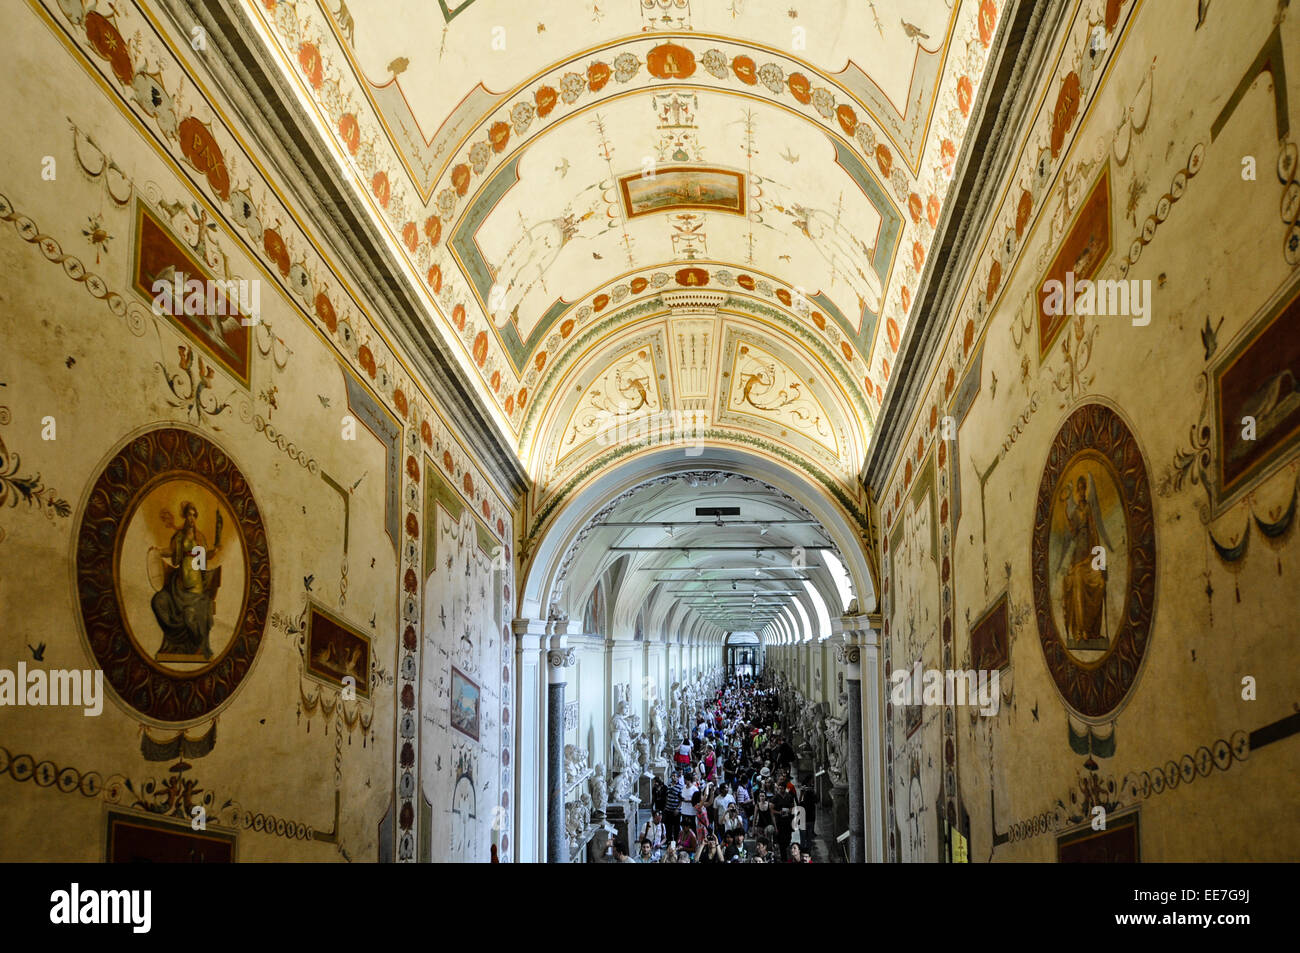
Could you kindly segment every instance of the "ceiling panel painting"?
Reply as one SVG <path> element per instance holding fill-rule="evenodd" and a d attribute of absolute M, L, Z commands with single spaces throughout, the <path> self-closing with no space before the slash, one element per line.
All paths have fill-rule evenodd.
<path fill-rule="evenodd" d="M 827 457 L 857 453 L 869 437 L 943 208 L 998 22 L 997 0 L 823 0 L 815 5 L 794 0 L 615 0 L 599 3 L 540 0 L 525 7 L 502 0 L 244 0 L 243 13 L 309 107 L 312 118 L 427 306 L 422 318 L 440 334 L 533 473 L 543 451 L 537 428 L 570 393 L 557 389 L 574 357 L 644 332 L 644 319 L 674 310 L 662 298 L 683 289 L 719 292 L 718 308 L 755 317 L 756 353 L 808 352 L 847 397 L 821 409 L 838 418 L 827 435 L 801 435 Z M 692 385 L 692 399 L 713 406 L 732 389 L 725 359 Z M 685 366 L 669 345 L 658 374 Z M 860 462 L 843 457 L 831 469 L 849 472 Z"/>

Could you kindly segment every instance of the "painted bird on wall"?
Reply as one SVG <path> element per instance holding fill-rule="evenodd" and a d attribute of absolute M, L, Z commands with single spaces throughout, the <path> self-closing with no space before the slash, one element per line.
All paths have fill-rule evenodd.
<path fill-rule="evenodd" d="M 906 21 L 899 19 L 906 36 L 910 39 L 928 39 L 930 35 L 918 27 Z"/>
<path fill-rule="evenodd" d="M 1217 348 L 1217 340 L 1218 332 L 1221 327 L 1224 320 L 1224 316 L 1221 316 L 1218 324 L 1212 327 L 1208 315 L 1205 320 L 1205 326 L 1200 332 L 1201 341 L 1205 352 L 1204 357 L 1207 361 Z"/>

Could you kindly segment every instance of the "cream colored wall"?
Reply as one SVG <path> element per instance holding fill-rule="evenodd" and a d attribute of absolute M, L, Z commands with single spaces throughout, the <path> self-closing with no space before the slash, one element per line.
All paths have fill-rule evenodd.
<path fill-rule="evenodd" d="M 1294 294 L 1297 271 L 1285 255 L 1273 89 L 1276 73 L 1255 80 L 1215 139 L 1211 128 L 1274 27 L 1274 4 L 1215 6 L 1198 29 L 1194 9 L 1149 2 L 1121 5 L 1120 24 L 1107 39 L 1115 60 L 1087 91 L 1021 241 L 1014 240 L 1015 207 L 1023 189 L 1035 191 L 1032 164 L 1050 140 L 1051 114 L 1066 72 L 1080 69 L 1086 18 L 1101 21 L 1100 4 L 1085 4 L 1060 44 L 1062 64 L 1042 85 L 1043 108 L 1004 183 L 1005 207 L 985 228 L 960 309 L 946 317 L 947 336 L 886 483 L 877 489 L 885 542 L 885 655 L 894 666 L 971 667 L 970 627 L 1005 589 L 1011 606 L 1010 666 L 1002 674 L 1003 705 L 993 718 L 954 710 L 955 776 L 944 786 L 944 707 L 925 707 L 921 729 L 908 740 L 899 707 L 891 705 L 887 763 L 896 797 L 887 809 L 896 860 L 909 857 L 904 781 L 914 756 L 921 766 L 927 859 L 935 858 L 936 806 L 944 789 L 969 816 L 971 861 L 1054 861 L 1061 832 L 1078 829 L 1080 779 L 1092 773 L 1067 742 L 1067 710 L 1046 666 L 1038 635 L 1030 573 L 1035 497 L 1052 439 L 1068 416 L 1088 401 L 1117 409 L 1141 447 L 1152 496 L 1157 557 L 1153 627 L 1145 659 L 1129 694 L 1096 730 L 1115 733 L 1114 756 L 1094 755 L 1112 826 L 1124 812 L 1138 811 L 1141 860 L 1291 860 L 1300 850 L 1300 829 L 1291 806 L 1300 740 L 1290 736 L 1162 792 L 1143 793 L 1143 776 L 1290 715 L 1300 690 L 1293 631 L 1298 608 L 1294 530 L 1272 543 L 1256 530 L 1243 560 L 1228 564 L 1214 552 L 1209 533 L 1226 546 L 1236 542 L 1251 513 L 1268 522 L 1284 513 L 1298 474 L 1295 443 L 1267 469 L 1250 499 L 1232 502 L 1206 526 L 1204 486 L 1170 480 L 1206 419 L 1202 373 L 1251 332 L 1277 294 Z M 1118 263 L 1139 252 L 1126 277 L 1150 281 L 1154 298 L 1150 325 L 1137 328 L 1125 317 L 1094 317 L 1066 330 L 1041 362 L 1031 329 L 1036 289 L 1088 187 L 1107 165 L 1110 169 L 1112 249 L 1099 277 L 1119 278 Z M 912 502 L 924 464 L 942 450 L 932 501 L 939 514 L 935 558 L 895 542 L 923 537 Z M 955 412 L 944 384 L 950 367 L 959 383 L 982 348 L 979 393 L 946 448 L 930 420 Z M 1300 97 L 1300 24 L 1292 13 L 1281 22 L 1291 123 Z M 1218 329 L 1217 349 L 1207 362 L 1200 333 L 1207 319 Z M 987 539 L 981 530 L 979 475 L 999 459 L 985 486 Z M 980 315 L 994 258 L 1003 277 Z M 1181 170 L 1186 189 L 1168 206 L 1161 204 Z M 1242 700 L 1242 678 L 1258 679 L 1257 700 Z M 954 644 L 944 657 L 943 620 L 951 620 Z M 1192 151 L 1203 151 L 1203 166 L 1188 176 Z M 1254 180 L 1242 178 L 1247 155 L 1258 164 Z M 968 357 L 962 340 L 970 319 L 974 338 Z M 999 248 L 1010 228 L 1015 252 Z M 1157 227 L 1142 239 L 1148 216 Z M 1295 125 L 1284 140 L 1294 150 Z"/>
<path fill-rule="evenodd" d="M 295 209 L 259 179 L 258 164 L 242 153 L 194 79 L 187 80 L 178 114 L 193 110 L 214 128 L 236 188 L 249 189 L 269 227 L 278 220 L 293 262 L 301 262 L 355 330 L 351 345 L 286 289 L 230 219 L 227 207 L 180 154 L 177 140 L 123 102 L 130 92 L 101 57 L 74 49 L 87 43 L 84 25 L 70 21 L 53 5 L 49 13 L 24 5 L 7 20 L 0 83 L 15 98 L 0 147 L 0 192 L 5 199 L 0 235 L 0 436 L 6 452 L 0 511 L 0 667 L 91 668 L 84 632 L 71 568 L 86 493 L 109 455 L 140 430 L 167 425 L 188 429 L 220 447 L 243 471 L 266 526 L 271 574 L 268 620 L 254 664 L 218 716 L 215 749 L 186 759 L 211 829 L 236 831 L 238 860 L 373 861 L 382 856 L 450 858 L 453 747 L 473 760 L 479 792 L 470 859 L 483 861 L 509 828 L 509 810 L 495 810 L 511 782 L 500 752 L 512 745 L 510 712 L 509 575 L 481 566 L 471 594 L 457 581 L 424 580 L 422 470 L 450 460 L 447 482 L 497 539 L 512 539 L 509 509 L 398 353 L 344 290 L 353 284 L 306 244 Z M 157 789 L 177 760 L 149 762 L 141 754 L 142 718 L 105 685 L 104 712 L 96 718 L 65 708 L 12 708 L 0 716 L 0 860 L 103 860 L 109 808 L 160 818 Z M 220 248 L 232 277 L 261 280 L 262 327 L 255 327 L 250 387 L 245 388 L 130 287 L 137 204 L 183 223 L 192 204 L 216 227 L 205 230 L 207 246 Z M 339 702 L 339 691 L 305 674 L 296 626 L 310 598 L 371 639 L 371 699 Z M 355 441 L 343 440 L 342 417 L 350 412 L 344 373 L 359 380 L 399 431 L 393 535 L 386 528 L 386 448 L 358 421 Z M 447 657 L 479 679 L 483 712 L 478 741 L 448 728 L 446 695 L 420 689 L 419 671 L 436 673 Z M 158 71 L 170 92 L 181 86 L 178 66 L 137 9 L 126 6 L 115 19 L 135 68 Z M 168 389 L 169 375 L 186 389 L 180 347 L 214 370 L 201 415 Z M 13 478 L 35 475 L 70 507 L 66 515 L 13 499 Z M 475 624 L 473 659 L 457 654 L 454 636 L 435 630 L 442 606 Z M 30 777 L 22 755 L 84 780 L 80 792 Z M 314 841 L 264 831 L 260 814 L 313 828 Z M 347 561 L 343 562 L 344 502 L 322 475 L 351 490 Z M 369 375 L 357 361 L 357 338 L 375 351 L 381 372 Z M 83 235 L 92 217 L 113 237 L 97 249 Z M 181 725 L 153 724 L 150 736 L 169 740 Z M 395 763 L 407 742 L 424 765 Z M 341 803 L 335 844 L 323 838 L 334 826 L 335 790 Z M 102 153 L 121 174 L 95 176 Z M 463 610 L 469 597 L 477 600 L 489 623 Z M 417 817 L 420 793 L 431 801 L 431 818 Z M 189 810 L 180 808 L 169 818 L 188 831 Z M 43 156 L 55 161 L 55 179 L 42 179 Z M 46 417 L 55 418 L 55 440 L 41 436 Z M 82 132 L 79 164 L 69 120 Z M 405 685 L 415 690 L 412 708 L 400 699 Z M 43 663 L 26 646 L 46 643 Z M 192 736 L 208 730 L 204 720 L 187 726 Z M 84 279 L 72 256 L 98 279 Z"/>

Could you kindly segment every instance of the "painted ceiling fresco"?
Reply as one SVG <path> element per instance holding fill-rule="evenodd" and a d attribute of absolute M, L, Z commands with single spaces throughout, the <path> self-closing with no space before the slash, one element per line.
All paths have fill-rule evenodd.
<path fill-rule="evenodd" d="M 747 439 L 774 428 L 817 450 L 810 465 L 847 488 L 855 482 L 948 190 L 999 16 L 995 0 L 837 2 L 658 0 L 508 4 L 484 0 L 353 0 L 264 0 L 245 9 L 305 103 L 428 304 L 426 319 L 444 337 L 536 481 L 563 481 L 565 462 L 591 457 L 559 446 L 584 428 L 572 397 L 595 385 L 590 355 L 607 354 L 610 370 L 637 358 L 627 339 L 647 333 L 647 318 L 685 312 L 667 299 L 680 292 L 709 292 L 702 314 L 746 314 L 750 358 L 718 354 L 686 374 L 666 324 L 644 362 L 658 409 L 699 405 L 713 434 Z M 761 364 L 768 378 L 799 377 L 801 397 L 736 406 L 732 375 L 754 375 Z M 837 382 L 834 400 L 808 392 L 808 376 Z M 722 328 L 714 328 L 710 348 L 723 346 Z"/>

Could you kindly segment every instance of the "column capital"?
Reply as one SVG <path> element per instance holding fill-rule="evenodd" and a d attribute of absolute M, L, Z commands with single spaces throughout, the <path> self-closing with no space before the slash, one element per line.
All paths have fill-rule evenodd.
<path fill-rule="evenodd" d="M 547 655 L 549 667 L 559 669 L 571 667 L 576 664 L 576 650 L 570 647 L 568 648 L 554 648 L 549 650 Z"/>
<path fill-rule="evenodd" d="M 548 684 L 563 684 L 566 679 L 566 669 L 576 664 L 576 650 L 567 645 L 567 636 L 563 634 L 549 636 L 548 642 L 547 663 Z"/>
<path fill-rule="evenodd" d="M 855 640 L 846 638 L 843 642 L 835 645 L 835 655 L 837 661 L 850 666 L 859 664 L 860 659 L 861 645 Z"/>

